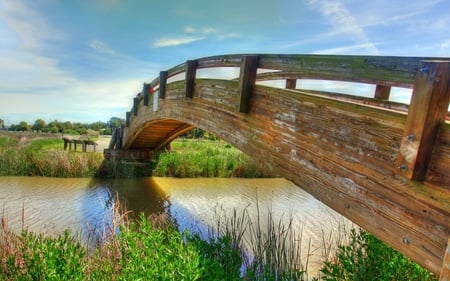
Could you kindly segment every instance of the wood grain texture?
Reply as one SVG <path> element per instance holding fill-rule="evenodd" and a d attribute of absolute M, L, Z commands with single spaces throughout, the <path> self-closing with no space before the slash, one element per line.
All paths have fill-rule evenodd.
<path fill-rule="evenodd" d="M 128 114 L 129 124 L 124 133 L 124 147 L 130 149 L 158 150 L 182 133 L 192 128 L 197 127 L 215 134 L 265 165 L 275 174 L 287 178 L 329 206 L 363 227 L 407 256 L 439 275 L 450 232 L 450 123 L 442 120 L 439 125 L 428 161 L 428 169 L 424 181 L 413 181 L 397 173 L 398 157 L 409 121 L 408 106 L 385 101 L 324 92 L 276 88 L 253 84 L 246 112 L 240 112 L 241 89 L 239 80 L 196 79 L 191 97 L 186 97 L 185 81 L 172 82 L 165 86 L 165 98 L 159 100 L 156 111 L 150 98 L 148 107 L 143 105 L 143 99 L 138 95 L 137 116 Z M 381 83 L 384 97 L 388 87 L 398 85 L 409 87 L 415 82 L 414 77 L 420 62 L 419 58 L 342 56 L 260 55 L 259 67 L 293 73 L 322 78 L 339 78 L 350 80 Z M 242 63 L 242 56 L 230 55 L 197 59 L 197 68 L 228 66 L 236 67 Z M 186 68 L 183 64 L 168 71 L 168 76 Z"/>

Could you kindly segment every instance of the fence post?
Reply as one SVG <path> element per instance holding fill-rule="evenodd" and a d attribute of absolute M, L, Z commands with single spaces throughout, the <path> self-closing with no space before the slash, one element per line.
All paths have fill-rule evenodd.
<path fill-rule="evenodd" d="M 376 87 L 374 97 L 376 99 L 389 100 L 389 99 L 391 88 L 390 86 L 380 85 L 376 85 Z"/>
<path fill-rule="evenodd" d="M 429 162 L 440 125 L 445 119 L 448 109 L 450 97 L 450 61 L 422 61 L 417 72 L 404 132 L 400 146 L 400 151 L 396 162 L 397 168 L 397 172 L 412 180 L 421 181 L 425 180 Z"/>
<path fill-rule="evenodd" d="M 168 71 L 162 71 L 160 72 L 159 81 L 159 98 L 164 99 L 165 99 L 166 91 L 166 87 L 168 75 Z"/>
<path fill-rule="evenodd" d="M 148 106 L 149 101 L 150 89 L 150 84 L 144 83 L 143 86 L 143 91 L 142 89 L 143 95 L 143 102 L 144 106 Z"/>
<path fill-rule="evenodd" d="M 251 55 L 253 56 L 243 56 L 240 70 L 239 85 L 238 90 L 239 88 L 240 98 L 239 111 L 243 113 L 248 113 L 250 109 L 250 104 L 251 98 L 256 80 L 257 70 L 259 63 L 259 56 Z"/>
<path fill-rule="evenodd" d="M 296 87 L 296 81 L 298 80 L 294 79 L 286 79 L 286 89 L 295 89 Z"/>
<path fill-rule="evenodd" d="M 195 60 L 189 60 L 186 62 L 185 79 L 185 83 L 186 97 L 191 98 L 193 97 L 193 95 L 195 84 L 196 75 L 197 61 Z"/>

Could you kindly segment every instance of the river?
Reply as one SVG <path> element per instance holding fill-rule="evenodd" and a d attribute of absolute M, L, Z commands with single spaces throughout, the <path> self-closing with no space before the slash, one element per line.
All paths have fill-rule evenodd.
<path fill-rule="evenodd" d="M 282 178 L 270 179 L 230 179 L 208 178 L 183 179 L 154 177 L 133 179 L 46 178 L 36 177 L 0 177 L 0 205 L 2 209 L 2 216 L 6 219 L 9 229 L 16 231 L 26 228 L 32 231 L 53 235 L 58 234 L 68 229 L 82 237 L 86 230 L 101 227 L 110 220 L 114 203 L 117 197 L 133 218 L 142 212 L 146 214 L 165 212 L 174 219 L 182 230 L 187 229 L 205 236 L 210 228 L 216 225 L 219 217 L 226 216 L 230 217 L 235 209 L 239 215 L 245 209 L 254 219 L 259 215 L 264 222 L 270 208 L 275 221 L 283 220 L 287 223 L 292 219 L 296 229 L 301 235 L 305 258 L 309 256 L 309 270 L 316 270 L 320 263 L 324 243 L 328 245 L 339 230 L 350 223 L 344 218 L 292 183 Z"/>

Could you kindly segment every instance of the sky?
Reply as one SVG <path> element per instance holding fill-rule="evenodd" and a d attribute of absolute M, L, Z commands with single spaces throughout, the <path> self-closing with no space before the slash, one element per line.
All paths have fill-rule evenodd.
<path fill-rule="evenodd" d="M 255 53 L 358 55 L 441 57 L 450 57 L 450 1 L 446 0 L 263 0 L 162 0 L 0 0 L 0 117 L 9 125 L 25 121 L 31 124 L 39 118 L 47 122 L 54 121 L 88 122 L 107 121 L 112 117 L 123 118 L 132 105 L 132 99 L 142 88 L 143 83 L 152 81 L 162 71 L 189 60 L 213 55 Z"/>

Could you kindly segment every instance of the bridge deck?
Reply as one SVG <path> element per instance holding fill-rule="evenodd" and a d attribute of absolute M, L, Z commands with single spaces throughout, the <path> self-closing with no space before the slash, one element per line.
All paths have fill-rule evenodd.
<path fill-rule="evenodd" d="M 450 231 L 450 126 L 448 110 L 450 95 L 450 59 L 390 57 L 288 55 L 226 55 L 189 61 L 161 73 L 159 77 L 143 87 L 143 91 L 134 98 L 134 106 L 128 114 L 123 141 L 123 149 L 162 149 L 175 138 L 193 127 L 197 127 L 215 134 L 261 162 L 274 172 L 292 181 L 326 204 L 358 224 L 406 255 L 437 274 L 448 276 L 448 260 L 445 256 Z M 338 88 L 341 81 L 362 83 L 373 85 L 373 97 L 300 89 L 304 79 L 329 80 Z M 410 104 L 389 101 L 393 87 L 413 89 Z M 238 78 L 196 78 L 207 69 L 207 76 L 225 72 L 216 67 L 238 68 Z M 352 87 L 358 91 L 366 86 L 358 84 Z M 183 79 L 176 81 L 167 81 L 184 74 Z M 274 87 L 282 80 L 284 87 Z M 261 81 L 274 83 L 262 85 Z"/>

